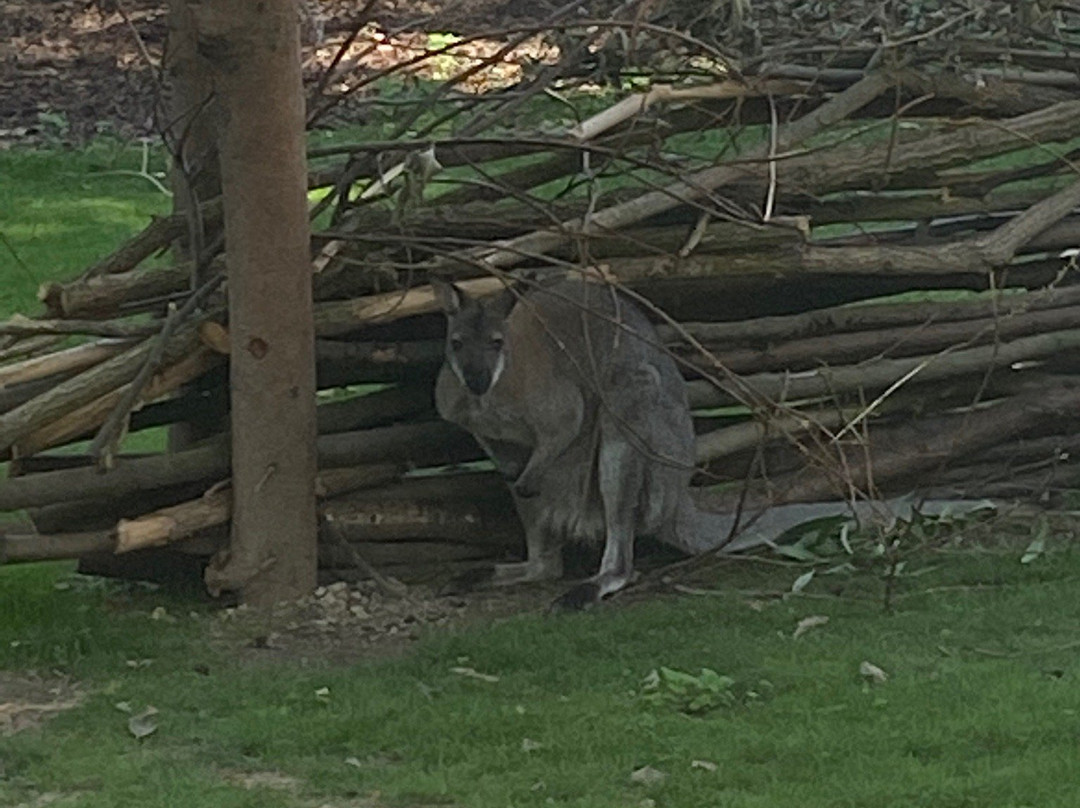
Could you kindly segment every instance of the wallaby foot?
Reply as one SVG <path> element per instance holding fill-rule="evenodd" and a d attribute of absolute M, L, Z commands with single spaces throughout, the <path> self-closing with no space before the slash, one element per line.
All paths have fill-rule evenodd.
<path fill-rule="evenodd" d="M 599 602 L 601 598 L 599 586 L 595 582 L 588 581 L 575 586 L 553 601 L 548 608 L 549 613 L 575 612 L 582 611 Z"/>
<path fill-rule="evenodd" d="M 634 577 L 632 573 L 623 574 L 601 573 L 592 578 L 575 586 L 554 601 L 549 608 L 549 612 L 555 613 L 559 612 L 582 611 L 601 601 L 608 596 L 621 590 L 631 583 Z"/>
<path fill-rule="evenodd" d="M 454 596 L 466 594 L 489 585 L 493 579 L 495 571 L 493 566 L 475 568 L 455 576 L 445 583 L 438 591 L 439 596 Z"/>
<path fill-rule="evenodd" d="M 466 594 L 480 589 L 509 586 L 558 579 L 562 576 L 561 559 L 555 560 L 540 559 L 521 562 L 497 564 L 490 566 L 474 568 L 454 577 L 438 590 L 440 595 L 447 596 Z"/>
<path fill-rule="evenodd" d="M 491 582 L 493 586 L 507 586 L 558 579 L 562 574 L 562 568 L 561 559 L 537 558 L 523 562 L 496 564 L 494 570 L 494 574 Z"/>

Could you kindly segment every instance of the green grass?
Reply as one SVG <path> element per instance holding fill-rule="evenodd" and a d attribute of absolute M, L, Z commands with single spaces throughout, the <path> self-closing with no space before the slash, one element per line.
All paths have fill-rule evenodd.
<path fill-rule="evenodd" d="M 847 806 L 1073 806 L 1080 779 L 1075 762 L 1080 716 L 1075 626 L 1080 622 L 1080 551 L 1065 548 L 1021 566 L 1018 551 L 969 551 L 949 558 L 921 557 L 901 584 L 893 614 L 882 613 L 879 582 L 864 575 L 848 582 L 870 599 L 829 598 L 829 586 L 811 582 L 805 596 L 773 601 L 743 596 L 739 589 L 787 590 L 799 569 L 730 565 L 711 582 L 719 596 L 651 599 L 561 620 L 526 614 L 484 629 L 428 636 L 406 657 L 343 668 L 313 668 L 294 663 L 244 665 L 204 644 L 207 615 L 181 616 L 173 625 L 149 620 L 151 608 L 164 604 L 174 615 L 188 615 L 188 606 L 154 594 L 130 594 L 103 585 L 54 590 L 67 571 L 55 566 L 0 571 L 0 668 L 60 670 L 79 678 L 91 693 L 84 704 L 36 730 L 0 740 L 0 802 L 12 805 L 34 793 L 78 793 L 77 806 L 288 806 L 336 804 L 378 792 L 387 805 L 538 806 L 627 806 L 651 798 L 657 805 L 804 808 Z M 696 672 L 706 666 L 762 691 L 762 697 L 693 717 L 641 697 L 641 680 L 658 665 Z M 225 771 L 280 772 L 299 781 L 298 792 L 242 789 L 225 781 Z M 158 731 L 140 742 L 129 735 L 117 702 L 158 708 Z M 874 687 L 861 682 L 858 670 L 864 659 L 885 669 L 890 681 Z M 630 772 L 647 764 L 668 775 L 660 785 L 631 784 Z M 800 618 L 827 615 L 830 622 L 794 641 L 791 635 Z M 493 684 L 451 674 L 457 664 L 499 677 Z M 696 759 L 717 765 L 715 771 L 691 767 Z M 132 669 L 126 661 L 152 659 L 147 667 Z"/>
<path fill-rule="evenodd" d="M 38 286 L 45 281 L 69 279 L 85 269 L 91 262 L 106 255 L 149 222 L 151 216 L 168 213 L 171 201 L 146 179 L 116 172 L 140 170 L 141 151 L 118 142 L 101 140 L 82 150 L 27 151 L 19 148 L 0 153 L 0 233 L 3 239 L 0 251 L 0 318 L 16 312 L 31 314 L 38 310 L 36 299 Z M 150 171 L 162 171 L 165 164 L 160 146 L 153 150 Z"/>

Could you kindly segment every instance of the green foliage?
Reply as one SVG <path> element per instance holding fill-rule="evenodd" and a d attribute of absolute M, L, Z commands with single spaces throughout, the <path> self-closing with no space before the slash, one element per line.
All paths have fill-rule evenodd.
<path fill-rule="evenodd" d="M 735 680 L 728 676 L 724 676 L 709 668 L 702 668 L 699 676 L 662 666 L 647 673 L 642 686 L 642 697 L 649 703 L 663 705 L 691 715 L 707 713 L 720 708 L 733 706 L 737 701 L 734 690 Z"/>

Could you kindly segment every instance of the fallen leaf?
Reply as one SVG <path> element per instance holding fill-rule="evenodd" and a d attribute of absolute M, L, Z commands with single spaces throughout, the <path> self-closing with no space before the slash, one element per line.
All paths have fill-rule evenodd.
<path fill-rule="evenodd" d="M 133 708 L 130 702 L 125 701 L 121 701 L 114 704 L 114 708 L 123 713 L 130 714 L 133 712 Z"/>
<path fill-rule="evenodd" d="M 324 686 L 315 690 L 314 695 L 316 700 L 323 703 L 329 703 L 330 699 L 330 692 L 329 688 Z"/>
<path fill-rule="evenodd" d="M 138 715 L 132 716 L 128 722 L 128 728 L 130 733 L 137 739 L 142 739 L 156 732 L 158 727 L 155 717 L 158 711 L 154 707 L 149 707 Z"/>
<path fill-rule="evenodd" d="M 1045 540 L 1042 536 L 1032 541 L 1027 547 L 1020 560 L 1020 563 L 1026 565 L 1031 563 L 1043 555 L 1045 551 Z"/>
<path fill-rule="evenodd" d="M 859 674 L 872 684 L 882 684 L 887 681 L 888 676 L 884 670 L 868 661 L 863 661 L 859 667 Z"/>
<path fill-rule="evenodd" d="M 829 622 L 829 617 L 822 615 L 814 615 L 806 617 L 799 621 L 793 635 L 793 639 L 797 639 L 810 630 L 810 629 L 825 625 Z"/>
<path fill-rule="evenodd" d="M 632 772 L 630 776 L 630 781 L 635 784 L 644 785 L 654 785 L 662 782 L 666 779 L 667 774 L 651 766 L 644 766 Z"/>
<path fill-rule="evenodd" d="M 793 583 L 791 590 L 792 594 L 797 594 L 803 591 L 813 578 L 815 573 L 815 570 L 810 570 L 797 578 Z"/>
<path fill-rule="evenodd" d="M 719 769 L 718 764 L 711 761 L 703 760 L 693 760 L 691 763 L 691 768 L 703 770 L 709 772 L 715 772 Z"/>
<path fill-rule="evenodd" d="M 356 768 L 363 768 L 363 763 L 357 757 L 352 756 L 345 758 L 344 763 L 349 766 Z"/>
<path fill-rule="evenodd" d="M 525 737 L 522 741 L 522 751 L 528 753 L 536 751 L 544 747 L 541 743 Z"/>
<path fill-rule="evenodd" d="M 172 621 L 173 619 L 169 614 L 166 608 L 162 606 L 155 607 L 150 614 L 150 619 L 157 621 L 165 620 Z"/>
<path fill-rule="evenodd" d="M 500 681 L 498 676 L 479 672 L 470 667 L 454 667 L 450 669 L 452 673 L 468 678 L 489 683 L 496 683 Z"/>

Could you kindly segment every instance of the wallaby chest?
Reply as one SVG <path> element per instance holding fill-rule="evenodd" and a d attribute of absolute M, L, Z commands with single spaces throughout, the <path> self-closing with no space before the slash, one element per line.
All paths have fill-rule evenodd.
<path fill-rule="evenodd" d="M 448 367 L 444 367 L 439 374 L 436 391 L 437 408 L 442 417 L 481 437 L 528 446 L 536 445 L 536 436 L 522 407 L 520 397 L 513 393 L 513 379 L 508 374 L 484 394 L 478 396 L 469 392 Z"/>

